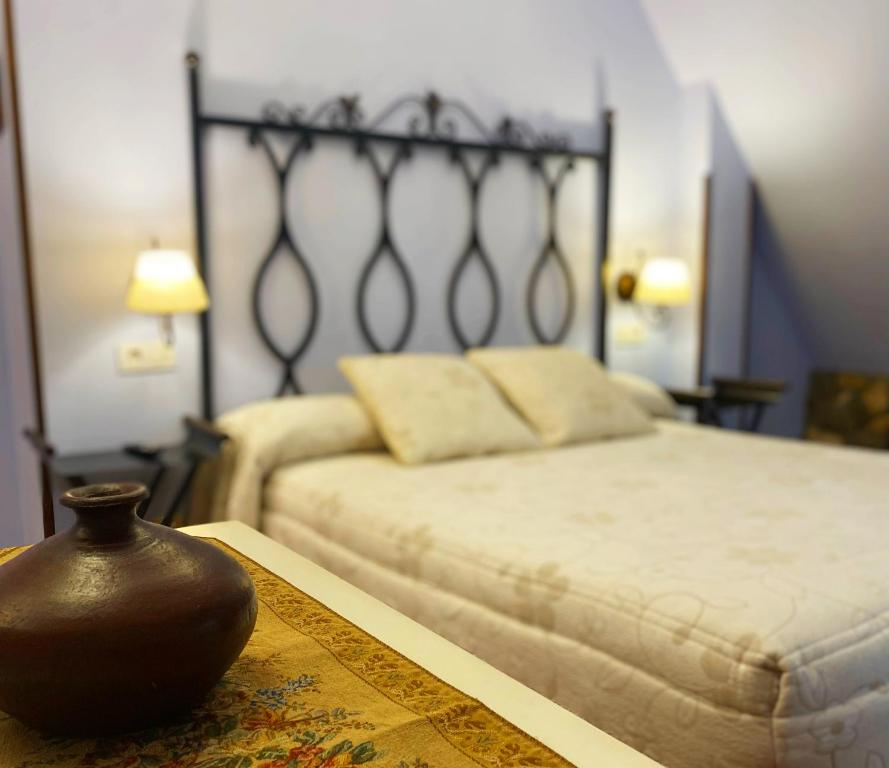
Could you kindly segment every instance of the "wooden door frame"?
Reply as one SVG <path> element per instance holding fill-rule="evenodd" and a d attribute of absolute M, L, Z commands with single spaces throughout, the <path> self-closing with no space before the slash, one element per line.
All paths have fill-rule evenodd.
<path fill-rule="evenodd" d="M 710 257 L 711 249 L 713 181 L 713 175 L 708 173 L 703 180 L 702 234 L 700 278 L 699 285 L 700 297 L 698 311 L 698 353 L 696 379 L 697 385 L 704 385 L 708 332 L 709 286 Z"/>
<path fill-rule="evenodd" d="M 0 130 L 8 130 L 12 133 L 22 261 L 26 298 L 26 317 L 28 329 L 36 427 L 41 434 L 45 434 L 45 428 L 42 368 L 40 355 L 32 243 L 28 206 L 27 188 L 24 158 L 24 143 L 21 129 L 19 87 L 13 5 L 13 0 L 3 0 L 3 8 L 8 81 L 5 85 L 9 88 L 11 111 Z M 55 531 L 55 526 L 52 495 L 47 468 L 41 461 L 40 475 L 42 498 L 42 509 L 44 536 L 51 536 Z"/>

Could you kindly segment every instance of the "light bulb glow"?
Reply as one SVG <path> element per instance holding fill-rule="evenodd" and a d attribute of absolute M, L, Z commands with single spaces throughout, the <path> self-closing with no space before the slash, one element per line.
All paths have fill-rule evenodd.
<path fill-rule="evenodd" d="M 686 263 L 680 259 L 674 258 L 660 257 L 646 261 L 641 272 L 633 297 L 637 303 L 659 306 L 676 306 L 687 304 L 691 299 L 691 285 L 689 269 Z"/>

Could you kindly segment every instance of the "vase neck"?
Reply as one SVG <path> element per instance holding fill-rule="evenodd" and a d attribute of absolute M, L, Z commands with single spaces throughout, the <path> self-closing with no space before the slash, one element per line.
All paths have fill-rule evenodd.
<path fill-rule="evenodd" d="M 86 486 L 69 490 L 61 497 L 60 502 L 75 512 L 76 520 L 73 533 L 79 540 L 92 543 L 113 544 L 131 539 L 138 522 L 136 511 L 140 503 L 148 497 L 148 492 L 144 485 L 136 483 L 118 483 Z"/>
<path fill-rule="evenodd" d="M 74 534 L 80 541 L 108 544 L 126 541 L 132 538 L 133 529 L 137 520 L 134 506 L 123 506 L 107 507 L 100 510 L 80 511 L 76 512 L 76 522 L 74 528 Z"/>

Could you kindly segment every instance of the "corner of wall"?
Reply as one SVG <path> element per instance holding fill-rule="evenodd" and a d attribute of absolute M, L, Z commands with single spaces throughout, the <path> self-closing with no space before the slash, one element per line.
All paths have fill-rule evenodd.
<path fill-rule="evenodd" d="M 752 263 L 749 361 L 751 377 L 786 380 L 788 388 L 780 403 L 767 411 L 762 422 L 762 432 L 789 437 L 802 437 L 804 428 L 809 376 L 814 366 L 813 344 L 808 331 L 801 317 L 791 280 L 786 271 L 786 259 L 771 219 L 761 201 L 757 200 L 756 225 Z"/>

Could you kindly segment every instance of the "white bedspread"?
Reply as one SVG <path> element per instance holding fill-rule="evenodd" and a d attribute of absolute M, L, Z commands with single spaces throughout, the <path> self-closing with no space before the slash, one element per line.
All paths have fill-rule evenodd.
<path fill-rule="evenodd" d="M 352 454 L 294 464 L 276 469 L 265 486 L 263 522 L 265 531 L 669 766 L 761 766 L 887 768 L 889 764 L 889 456 L 737 434 L 664 421 L 654 435 L 525 453 L 405 468 L 384 453 Z"/>

